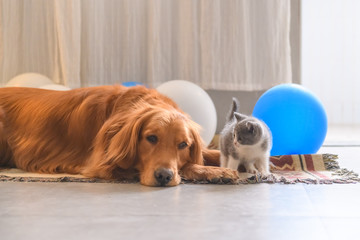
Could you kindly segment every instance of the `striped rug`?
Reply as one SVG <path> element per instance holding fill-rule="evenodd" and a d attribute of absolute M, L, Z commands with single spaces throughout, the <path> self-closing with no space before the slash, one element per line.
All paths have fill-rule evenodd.
<path fill-rule="evenodd" d="M 239 173 L 240 177 L 239 184 L 270 183 L 277 183 L 288 184 L 303 183 L 310 184 L 355 183 L 360 182 L 360 179 L 357 173 L 340 167 L 337 161 L 337 155 L 329 154 L 315 154 L 311 155 L 285 155 L 270 158 L 271 168 L 271 174 L 268 176 L 255 175 L 244 172 Z M 58 174 L 41 174 L 25 172 L 18 169 L 0 169 L 0 181 L 23 182 L 97 182 L 128 183 L 133 183 L 138 181 L 109 181 L 98 179 L 90 179 L 80 175 Z M 183 181 L 183 183 L 209 183 L 205 181 L 201 182 L 195 182 Z"/>
<path fill-rule="evenodd" d="M 356 183 L 360 181 L 358 174 L 350 170 L 340 167 L 337 160 L 339 156 L 331 154 L 311 154 L 307 155 L 286 155 L 270 157 L 271 169 L 271 175 L 264 177 L 260 175 L 256 176 L 245 173 L 240 173 L 241 178 L 240 183 L 258 183 L 262 182 L 291 184 L 296 183 L 319 184 L 344 183 Z"/>

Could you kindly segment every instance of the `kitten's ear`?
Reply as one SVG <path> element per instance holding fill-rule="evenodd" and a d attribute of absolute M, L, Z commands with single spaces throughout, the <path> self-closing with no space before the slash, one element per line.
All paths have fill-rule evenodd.
<path fill-rule="evenodd" d="M 246 117 L 247 116 L 236 112 L 235 111 L 234 116 L 238 122 L 244 120 Z"/>

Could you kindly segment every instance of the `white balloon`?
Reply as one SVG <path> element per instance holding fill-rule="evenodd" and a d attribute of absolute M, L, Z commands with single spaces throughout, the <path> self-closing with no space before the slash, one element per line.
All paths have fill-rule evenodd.
<path fill-rule="evenodd" d="M 201 136 L 205 143 L 209 145 L 213 138 L 216 130 L 217 122 L 217 115 L 216 111 L 215 106 L 209 95 L 200 87 L 192 82 L 181 80 L 172 80 L 164 83 L 155 89 L 159 92 L 167 96 L 173 100 L 182 110 L 190 115 L 192 119 L 202 127 Z"/>
<path fill-rule="evenodd" d="M 7 87 L 31 87 L 36 88 L 44 85 L 53 84 L 53 82 L 47 77 L 43 75 L 36 73 L 25 73 L 14 77 L 4 86 Z"/>
<path fill-rule="evenodd" d="M 64 91 L 71 90 L 71 88 L 69 88 L 63 85 L 55 84 L 47 84 L 49 85 L 45 85 L 38 88 L 52 90 Z"/>

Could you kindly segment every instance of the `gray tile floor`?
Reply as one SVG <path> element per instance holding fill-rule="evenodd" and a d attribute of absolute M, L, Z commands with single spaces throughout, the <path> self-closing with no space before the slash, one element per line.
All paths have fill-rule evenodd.
<path fill-rule="evenodd" d="M 196 185 L 188 184 L 170 188 L 154 188 L 133 184 L 53 183 L 0 183 L 0 240 L 21 239 L 49 239 L 53 240 L 62 239 L 184 239 L 333 239 L 357 239 L 360 235 L 360 184 L 338 185 L 307 185 L 301 184 L 291 185 L 269 184 L 243 185 Z M 339 154 L 341 165 L 360 172 L 360 145 L 351 147 L 324 147 L 319 151 Z"/>

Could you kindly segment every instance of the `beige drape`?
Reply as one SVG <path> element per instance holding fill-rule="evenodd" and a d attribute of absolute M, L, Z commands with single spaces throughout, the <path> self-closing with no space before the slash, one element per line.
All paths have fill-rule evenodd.
<path fill-rule="evenodd" d="M 188 79 L 206 89 L 237 90 L 259 90 L 268 88 L 277 84 L 291 81 L 291 66 L 289 36 L 290 8 L 290 1 L 286 0 L 197 0 L 109 0 L 103 1 L 89 0 L 0 0 L 0 83 L 4 84 L 13 77 L 23 72 L 37 72 L 48 76 L 56 82 L 73 87 L 120 83 L 124 81 L 141 81 L 153 87 L 172 79 Z"/>

